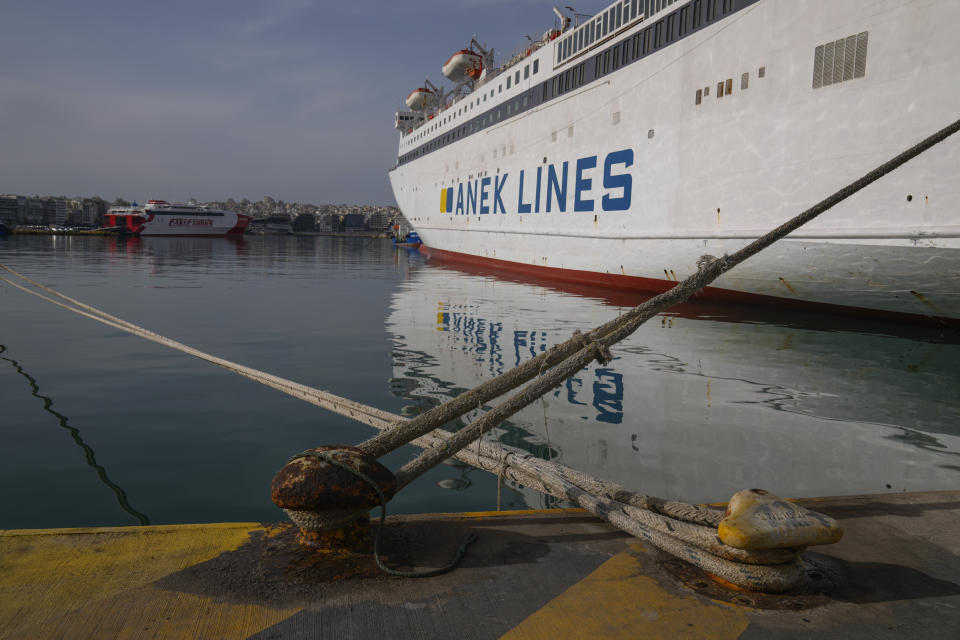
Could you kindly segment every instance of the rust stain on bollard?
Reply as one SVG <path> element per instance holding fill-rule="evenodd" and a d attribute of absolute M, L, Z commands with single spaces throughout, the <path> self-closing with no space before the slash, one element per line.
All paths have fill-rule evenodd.
<path fill-rule="evenodd" d="M 320 551 L 365 552 L 371 550 L 369 510 L 381 504 L 377 492 L 365 479 L 350 470 L 354 470 L 376 483 L 387 501 L 396 492 L 396 481 L 391 471 L 357 448 L 348 446 L 323 446 L 307 450 L 287 463 L 275 476 L 271 486 L 271 498 L 276 505 L 284 509 L 300 530 L 298 541 L 305 547 Z M 323 457 L 335 459 L 337 465 Z"/>

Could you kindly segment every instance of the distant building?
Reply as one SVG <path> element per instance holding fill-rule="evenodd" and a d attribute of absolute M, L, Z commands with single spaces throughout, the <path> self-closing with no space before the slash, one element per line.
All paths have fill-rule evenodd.
<path fill-rule="evenodd" d="M 294 219 L 293 226 L 294 231 L 313 232 L 316 226 L 316 217 L 311 213 L 301 213 Z"/>
<path fill-rule="evenodd" d="M 344 231 L 349 232 L 359 232 L 365 230 L 366 225 L 366 221 L 362 213 L 350 213 L 344 216 L 343 223 Z"/>
<path fill-rule="evenodd" d="M 0 196 L 0 221 L 11 228 L 23 222 L 25 211 L 25 199 L 23 196 L 9 195 Z"/>
<path fill-rule="evenodd" d="M 324 213 L 319 216 L 316 227 L 319 232 L 336 232 L 341 230 L 341 220 L 339 215 L 335 213 Z"/>
<path fill-rule="evenodd" d="M 371 213 L 367 218 L 367 227 L 371 230 L 381 232 L 386 231 L 389 229 L 392 219 L 391 213 L 387 210 L 379 209 Z"/>
<path fill-rule="evenodd" d="M 284 213 L 276 213 L 267 217 L 257 218 L 253 219 L 249 226 L 249 232 L 254 233 L 273 233 L 286 234 L 292 232 L 291 221 L 289 216 Z"/>
<path fill-rule="evenodd" d="M 42 224 L 49 225 L 56 225 L 61 226 L 65 224 L 66 220 L 66 204 L 65 200 L 56 198 L 46 198 L 42 200 Z"/>
<path fill-rule="evenodd" d="M 91 200 L 84 200 L 82 206 L 80 218 L 82 226 L 92 227 L 97 225 L 98 217 L 98 202 Z"/>

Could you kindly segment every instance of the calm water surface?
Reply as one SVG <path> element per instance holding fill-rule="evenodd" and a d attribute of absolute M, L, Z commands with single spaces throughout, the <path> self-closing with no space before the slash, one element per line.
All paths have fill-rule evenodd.
<path fill-rule="evenodd" d="M 960 483 L 960 341 L 955 332 L 697 303 L 656 318 L 613 351 L 617 359 L 605 366 L 592 365 L 489 436 L 642 491 L 689 501 L 722 501 L 741 488 L 758 486 L 792 496 L 957 488 Z M 638 296 L 566 289 L 435 265 L 381 240 L 286 236 L 226 239 L 58 237 L 0 237 L 0 261 L 72 297 L 204 351 L 397 413 L 414 415 L 536 354 L 579 328 L 591 328 L 642 300 Z M 0 433 L 4 454 L 0 472 L 0 528 L 278 520 L 284 516 L 269 500 L 270 479 L 292 453 L 321 444 L 357 444 L 374 431 L 198 360 L 65 311 L 0 282 Z M 391 512 L 458 511 L 496 508 L 496 477 L 444 464 L 392 500 Z M 507 486 L 500 497 L 503 508 L 552 506 L 552 501 L 523 487 Z M 396 469 L 416 452 L 408 447 L 388 456 L 386 464 Z"/>

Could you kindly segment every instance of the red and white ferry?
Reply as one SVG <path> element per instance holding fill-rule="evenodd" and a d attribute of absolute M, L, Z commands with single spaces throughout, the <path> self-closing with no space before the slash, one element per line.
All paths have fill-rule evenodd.
<path fill-rule="evenodd" d="M 149 200 L 144 207 L 118 207 L 109 209 L 104 219 L 104 228 L 113 229 L 125 233 L 147 236 L 218 236 L 243 234 L 251 220 L 251 216 L 243 214 L 215 209 L 195 204 L 171 204 L 163 200 Z"/>

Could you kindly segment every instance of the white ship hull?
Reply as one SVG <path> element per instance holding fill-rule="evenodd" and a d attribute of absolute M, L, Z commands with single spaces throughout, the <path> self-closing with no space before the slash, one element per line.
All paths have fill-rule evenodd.
<path fill-rule="evenodd" d="M 148 210 L 140 235 L 145 236 L 213 236 L 236 235 L 242 234 L 248 225 L 251 217 L 231 212 L 223 212 L 217 215 L 210 215 L 166 213 L 153 213 Z"/>
<path fill-rule="evenodd" d="M 695 4 L 678 2 L 628 28 L 595 49 L 557 67 L 554 43 L 532 54 L 541 71 L 505 92 L 498 87 L 526 61 L 477 89 L 480 104 L 430 122 L 400 139 L 400 161 L 389 176 L 400 209 L 422 237 L 428 254 L 534 272 L 547 277 L 661 291 L 694 272 L 699 256 L 731 253 L 960 116 L 960 50 L 955 46 L 960 4 L 950 0 L 736 1 L 732 12 L 623 67 L 590 81 L 596 53 L 633 37 L 665 16 Z M 801 305 L 823 305 L 860 312 L 960 319 L 960 140 L 952 137 L 720 278 L 709 292 L 714 297 Z M 862 76 L 814 88 L 817 46 L 869 33 Z M 539 101 L 539 84 L 584 62 L 588 81 L 561 96 Z M 468 122 L 501 109 L 507 116 L 470 133 Z M 510 103 L 530 88 L 537 103 L 511 115 Z M 733 91 L 717 98 L 718 82 L 728 89 Z"/>

